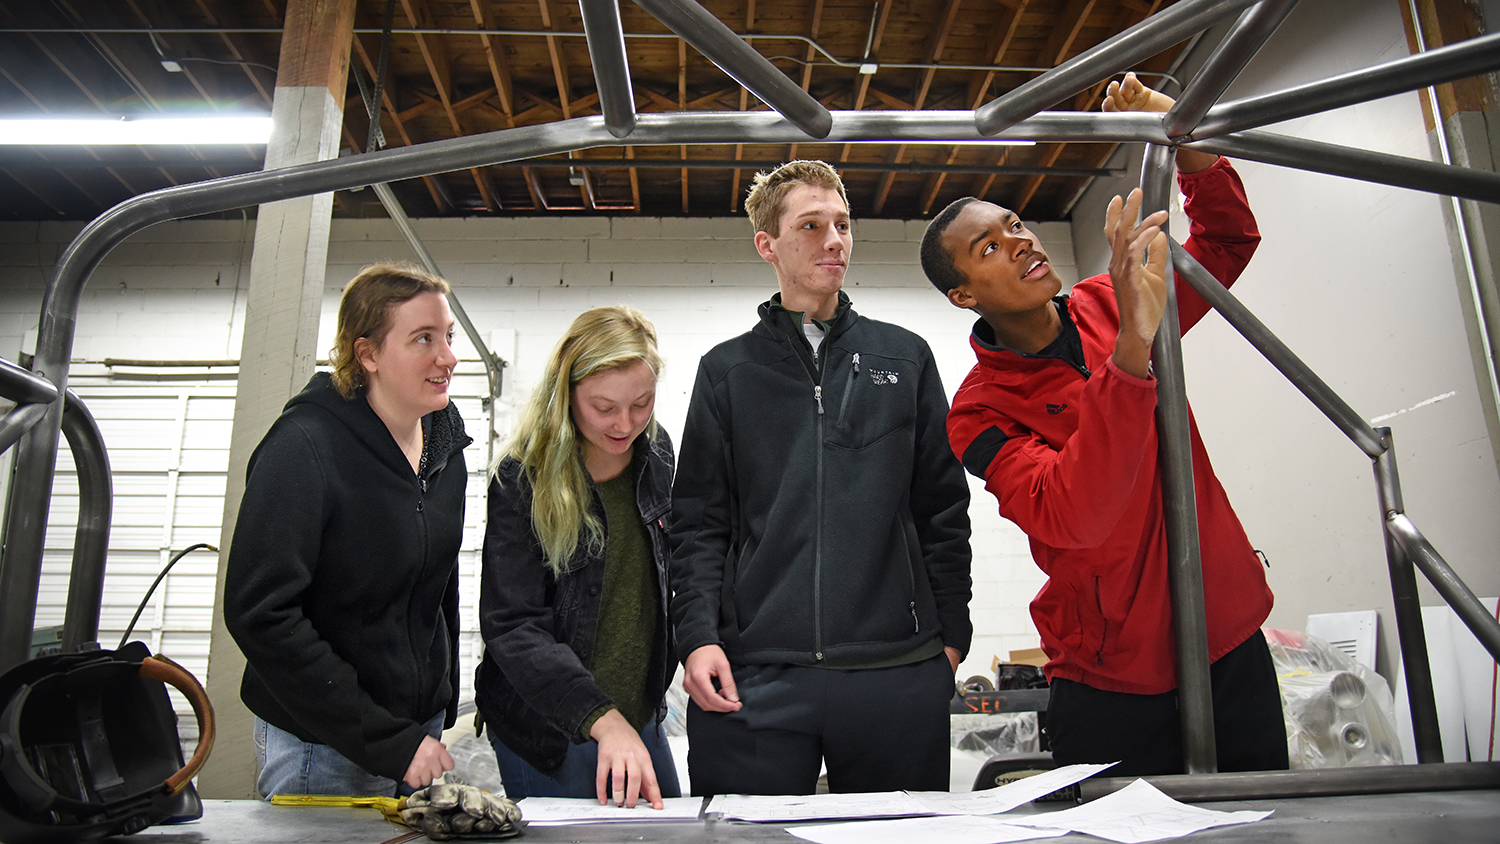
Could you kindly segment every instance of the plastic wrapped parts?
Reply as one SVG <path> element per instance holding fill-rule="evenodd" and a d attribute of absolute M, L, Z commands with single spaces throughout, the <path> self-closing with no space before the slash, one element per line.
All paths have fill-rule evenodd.
<path fill-rule="evenodd" d="M 1265 633 L 1279 678 L 1291 769 L 1303 769 L 1402 764 L 1402 756 L 1394 725 L 1394 705 L 1385 679 L 1317 637 L 1298 632 L 1266 629 Z"/>

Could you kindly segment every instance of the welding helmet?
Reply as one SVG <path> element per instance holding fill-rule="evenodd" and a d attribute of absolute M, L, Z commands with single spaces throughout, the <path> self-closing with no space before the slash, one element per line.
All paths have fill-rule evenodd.
<path fill-rule="evenodd" d="M 201 805 L 189 782 L 206 760 L 214 739 L 214 718 L 206 693 L 190 673 L 164 657 L 153 657 L 143 643 L 133 642 L 117 650 L 96 650 L 40 657 L 17 666 L 0 676 L 0 840 L 8 844 L 79 841 L 133 833 L 155 824 L 201 816 Z M 173 710 L 164 683 L 179 689 L 191 703 L 199 724 L 199 745 L 185 765 Z"/>

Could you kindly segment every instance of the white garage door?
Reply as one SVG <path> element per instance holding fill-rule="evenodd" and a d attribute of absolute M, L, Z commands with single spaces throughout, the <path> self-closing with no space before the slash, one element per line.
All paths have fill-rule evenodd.
<path fill-rule="evenodd" d="M 151 583 L 175 553 L 197 543 L 219 544 L 234 401 L 234 370 L 170 367 L 111 367 L 82 363 L 73 368 L 69 383 L 98 421 L 111 465 L 114 499 L 99 636 L 102 647 L 115 648 Z M 152 595 L 130 637 L 183 665 L 206 685 L 218 553 L 201 549 L 181 558 Z M 477 596 L 483 526 L 488 412 L 481 400 L 485 384 L 476 364 L 465 362 L 455 380 L 453 397 L 475 441 L 465 453 L 470 473 L 464 542 L 460 560 L 462 613 L 461 664 L 465 699 L 472 698 L 471 679 L 480 644 L 477 632 Z M 76 471 L 64 439 L 60 452 L 48 524 L 36 620 L 38 628 L 63 624 L 79 503 Z M 184 747 L 196 744 L 197 727 L 186 700 L 173 691 Z"/>

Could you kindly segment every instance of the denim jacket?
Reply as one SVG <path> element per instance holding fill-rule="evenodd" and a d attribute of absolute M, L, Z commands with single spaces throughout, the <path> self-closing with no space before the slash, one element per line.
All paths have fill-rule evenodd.
<path fill-rule="evenodd" d="M 532 489 L 518 462 L 507 456 L 491 478 L 480 593 L 480 627 L 487 651 L 476 672 L 476 703 L 482 720 L 507 747 L 528 763 L 549 776 L 561 766 L 570 743 L 582 743 L 581 725 L 595 710 L 611 701 L 597 686 L 588 668 L 593 656 L 605 570 L 603 553 L 580 546 L 561 576 L 555 576 L 545 563 L 531 523 Z M 653 441 L 644 434 L 636 440 L 637 504 L 656 565 L 661 610 L 647 680 L 659 721 L 665 714 L 665 691 L 673 670 L 671 628 L 667 616 L 667 535 L 674 451 L 666 432 L 660 430 Z M 604 507 L 597 490 L 592 491 L 594 514 L 604 521 Z"/>

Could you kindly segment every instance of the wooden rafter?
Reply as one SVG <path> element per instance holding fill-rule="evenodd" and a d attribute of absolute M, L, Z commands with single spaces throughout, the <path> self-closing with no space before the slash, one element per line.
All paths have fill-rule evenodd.
<path fill-rule="evenodd" d="M 558 100 L 564 119 L 570 119 L 572 115 L 570 110 L 571 90 L 569 71 L 562 50 L 561 39 L 550 35 L 545 38 L 558 95 Z M 542 19 L 543 29 L 556 31 L 555 19 L 549 0 L 537 0 Z"/>
<path fill-rule="evenodd" d="M 389 116 L 398 140 L 405 146 L 411 146 L 413 141 L 396 107 L 397 99 L 394 90 L 394 74 L 388 74 L 389 78 L 381 86 L 381 109 L 376 110 L 378 115 L 382 110 Z M 444 214 L 452 210 L 453 206 L 450 198 L 438 179 L 432 176 L 424 176 L 423 181 L 436 207 Z M 363 40 L 357 34 L 353 40 L 356 53 L 371 79 L 375 80 L 376 70 L 376 62 L 372 60 Z M 387 142 L 391 140 L 387 135 Z"/>
<path fill-rule="evenodd" d="M 1014 40 L 1023 15 L 1031 0 L 1016 0 L 1015 5 L 1003 4 L 999 13 L 999 18 L 991 30 L 991 39 L 987 46 L 986 53 L 989 65 L 1002 65 L 1004 57 L 1009 51 Z M 991 70 L 980 77 L 972 77 L 967 99 L 968 109 L 977 109 L 983 104 L 996 74 Z"/>
<path fill-rule="evenodd" d="M 498 36 L 484 34 L 479 36 L 495 86 L 495 90 L 500 102 L 500 109 L 507 118 L 507 128 L 513 127 L 515 122 L 511 118 L 515 110 L 512 76 L 510 65 Z M 470 7 L 473 14 L 476 27 L 482 30 L 496 29 L 492 4 L 481 0 L 470 0 Z"/>

